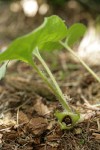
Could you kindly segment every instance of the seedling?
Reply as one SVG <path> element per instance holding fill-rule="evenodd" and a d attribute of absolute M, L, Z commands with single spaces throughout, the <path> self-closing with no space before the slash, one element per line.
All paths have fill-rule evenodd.
<path fill-rule="evenodd" d="M 2 78 L 3 77 L 5 73 L 5 69 L 8 63 L 4 61 L 16 60 L 20 60 L 25 62 L 32 66 L 44 81 L 55 95 L 61 104 L 65 111 L 61 112 L 56 111 L 55 116 L 57 117 L 62 129 L 69 129 L 71 128 L 79 122 L 85 119 L 77 112 L 72 110 L 64 96 L 59 86 L 50 70 L 45 62 L 41 56 L 39 51 L 43 50 L 48 51 L 46 50 L 51 50 L 65 48 L 69 51 L 75 56 L 77 57 L 75 53 L 71 48 L 72 45 L 79 40 L 79 38 L 83 36 L 86 30 L 85 26 L 79 23 L 74 25 L 70 28 L 68 30 L 62 19 L 57 16 L 50 16 L 52 17 L 45 18 L 44 23 L 39 27 L 28 35 L 20 37 L 13 41 L 7 49 L 7 50 L 0 54 L 0 63 L 5 62 L 0 71 L 0 78 Z M 78 58 L 80 61 L 89 72 L 100 82 L 100 79 L 78 56 Z M 35 62 L 34 58 L 37 58 L 43 66 L 47 73 L 47 75 L 42 72 L 38 67 Z M 48 74 L 49 78 L 47 76 Z"/>

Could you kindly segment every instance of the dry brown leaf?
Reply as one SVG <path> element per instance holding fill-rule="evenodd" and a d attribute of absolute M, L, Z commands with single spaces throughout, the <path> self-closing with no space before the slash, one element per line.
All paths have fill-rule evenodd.
<path fill-rule="evenodd" d="M 27 116 L 23 111 L 19 111 L 18 118 L 18 122 L 19 124 L 23 123 L 27 123 L 29 120 Z"/>
<path fill-rule="evenodd" d="M 46 107 L 48 106 L 44 104 L 41 99 L 38 99 L 36 104 L 34 105 L 34 109 L 38 114 L 43 116 L 50 113 L 50 111 L 48 107 Z"/>
<path fill-rule="evenodd" d="M 47 119 L 46 119 L 42 117 L 38 117 L 36 118 L 32 118 L 28 124 L 27 126 L 29 131 L 34 134 L 37 135 L 39 135 L 43 133 L 47 128 L 48 124 Z"/>

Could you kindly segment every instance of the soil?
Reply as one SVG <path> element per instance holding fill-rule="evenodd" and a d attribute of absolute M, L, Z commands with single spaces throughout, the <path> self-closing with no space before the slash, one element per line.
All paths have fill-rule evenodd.
<path fill-rule="evenodd" d="M 93 114 L 90 118 L 81 123 L 77 125 L 71 130 L 61 130 L 58 122 L 54 115 L 55 110 L 63 110 L 59 102 L 54 95 L 48 88 L 37 74 L 31 67 L 26 64 L 22 62 L 16 61 L 11 63 L 8 68 L 7 73 L 5 78 L 0 81 L 0 150 L 100 150 L 100 109 L 92 109 L 86 106 L 87 100 L 91 105 L 100 103 L 100 85 L 80 64 L 75 62 L 69 54 L 64 50 L 61 52 L 51 52 L 47 54 L 43 53 L 42 55 L 46 61 L 49 67 L 54 75 L 64 94 L 64 96 L 68 96 L 69 100 L 68 102 L 72 109 L 84 114 Z M 13 35 L 12 33 L 8 32 L 11 38 L 8 38 L 7 33 L 3 32 L 3 41 L 1 41 L 1 45 L 8 45 L 5 43 L 9 43 L 8 39 L 12 40 L 16 34 Z M 100 77 L 100 70 L 99 66 L 91 66 L 91 67 Z M 15 33 L 19 34 L 19 29 Z M 39 66 L 41 70 L 42 69 L 40 64 Z M 32 24 L 30 21 L 30 25 Z"/>

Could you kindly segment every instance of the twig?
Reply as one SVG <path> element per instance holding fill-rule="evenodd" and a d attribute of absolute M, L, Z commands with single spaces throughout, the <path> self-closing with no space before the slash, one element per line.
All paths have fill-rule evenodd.
<path fill-rule="evenodd" d="M 98 111 L 100 111 L 100 108 L 97 107 L 100 107 L 100 104 L 97 104 L 91 105 L 82 94 L 81 96 L 84 102 L 84 106 L 91 110 Z"/>

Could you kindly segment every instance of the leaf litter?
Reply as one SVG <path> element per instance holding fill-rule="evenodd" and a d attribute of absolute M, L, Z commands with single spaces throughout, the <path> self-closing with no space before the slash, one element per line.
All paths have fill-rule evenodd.
<path fill-rule="evenodd" d="M 34 73 L 34 76 L 32 76 L 33 72 L 26 64 L 22 63 L 15 63 L 10 67 L 5 79 L 3 79 L 0 85 L 0 105 L 1 103 L 0 110 L 1 114 L 0 121 L 0 148 L 3 150 L 7 150 L 5 149 L 11 150 L 15 149 L 19 150 L 23 149 L 24 150 L 28 149 L 31 150 L 42 150 L 46 149 L 58 150 L 66 149 L 70 150 L 84 149 L 88 150 L 93 149 L 99 150 L 100 144 L 100 125 L 99 114 L 95 115 L 91 119 L 84 122 L 80 124 L 73 129 L 69 131 L 61 131 L 61 130 L 55 118 L 54 113 L 54 109 L 62 109 L 56 99 L 42 81 L 40 82 L 38 75 Z M 92 79 L 88 84 L 84 86 L 83 83 L 87 83 L 87 74 L 86 77 L 86 82 L 85 79 L 80 73 L 79 69 L 77 69 L 69 76 L 67 75 L 63 82 L 59 80 L 59 83 L 64 93 L 71 96 L 72 99 L 70 100 L 71 106 L 82 112 L 88 112 L 92 111 L 85 107 L 80 107 L 84 105 L 84 100 L 82 96 L 85 93 L 84 97 L 91 100 L 90 103 L 94 103 L 94 101 L 99 99 L 99 92 L 97 87 L 95 93 L 96 94 L 92 94 L 94 87 L 99 85 Z M 59 73 L 59 69 L 55 73 L 56 78 Z M 77 84 L 73 84 L 72 80 L 77 82 Z M 85 71 L 80 68 L 83 73 L 83 70 L 85 75 Z M 66 84 L 69 82 L 71 84 Z M 78 80 L 79 77 L 81 80 Z M 14 68 L 15 72 L 13 70 Z M 67 70 L 70 71 L 70 69 Z M 77 92 L 76 90 L 77 87 Z"/>

